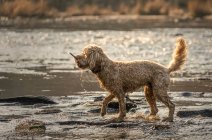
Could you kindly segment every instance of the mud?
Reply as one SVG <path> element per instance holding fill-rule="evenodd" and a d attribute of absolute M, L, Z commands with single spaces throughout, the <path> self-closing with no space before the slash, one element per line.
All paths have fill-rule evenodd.
<path fill-rule="evenodd" d="M 193 139 L 191 138 L 200 139 L 198 138 L 210 139 L 212 135 L 212 127 L 211 108 L 212 102 L 211 97 L 211 93 L 205 93 L 205 96 L 200 98 L 196 95 L 201 94 L 197 92 L 190 92 L 191 96 L 187 97 L 181 96 L 184 92 L 169 92 L 170 96 L 176 105 L 176 110 L 173 123 L 161 122 L 161 119 L 167 115 L 168 111 L 166 107 L 162 103 L 158 102 L 159 111 L 158 116 L 160 120 L 148 120 L 143 116 L 147 116 L 149 112 L 149 108 L 147 102 L 139 102 L 137 101 L 145 98 L 142 92 L 136 92 L 129 95 L 132 100 L 136 100 L 137 106 L 134 111 L 128 111 L 126 119 L 122 122 L 110 122 L 111 119 L 117 116 L 117 111 L 111 112 L 109 110 L 107 114 L 103 119 L 98 112 L 92 112 L 92 108 L 99 108 L 102 101 L 93 101 L 101 95 L 105 96 L 107 92 L 84 92 L 77 95 L 65 96 L 57 96 L 47 97 L 59 104 L 50 104 L 47 106 L 24 105 L 18 106 L 17 105 L 9 106 L 5 103 L 1 103 L 0 107 L 2 112 L 1 118 L 8 121 L 0 121 L 1 126 L 0 131 L 0 138 L 8 138 L 12 139 L 17 138 L 24 139 L 31 138 L 36 139 L 57 138 L 61 139 L 86 138 L 92 139 L 99 138 L 123 138 L 132 139 L 137 138 L 141 139 L 145 138 L 150 139 L 155 139 L 157 138 L 162 139 L 166 138 L 179 139 Z M 15 129 L 20 123 L 26 121 L 36 120 L 44 122 L 46 128 L 45 133 L 32 133 L 21 135 L 16 132 Z M 44 112 L 49 112 L 47 113 L 35 113 L 38 112 Z M 56 111 L 46 111 L 49 110 L 58 110 Z M 186 102 L 185 104 L 181 102 Z"/>

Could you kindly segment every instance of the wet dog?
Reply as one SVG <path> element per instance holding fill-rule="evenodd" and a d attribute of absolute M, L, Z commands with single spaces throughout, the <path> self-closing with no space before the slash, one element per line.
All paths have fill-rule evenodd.
<path fill-rule="evenodd" d="M 126 93 L 130 93 L 143 86 L 146 99 L 150 106 L 151 111 L 148 117 L 152 117 L 156 115 L 158 111 L 156 104 L 156 100 L 158 100 L 165 104 L 168 107 L 169 111 L 168 117 L 164 118 L 163 121 L 173 121 L 173 116 L 175 109 L 175 105 L 171 101 L 167 93 L 169 87 L 170 81 L 170 73 L 179 70 L 185 62 L 187 55 L 187 47 L 184 38 L 178 38 L 176 43 L 176 47 L 173 53 L 173 57 L 171 62 L 167 67 L 155 62 L 146 60 L 136 61 L 130 61 L 126 62 L 114 61 L 107 57 L 101 48 L 96 45 L 89 45 L 84 48 L 83 52 L 79 55 L 75 55 L 71 54 L 75 59 L 76 63 L 80 69 L 90 69 L 96 76 L 102 88 L 103 88 L 109 92 L 109 94 L 103 101 L 101 109 L 101 116 L 104 116 L 106 113 L 106 108 L 108 104 L 112 99 L 116 97 L 119 103 L 119 115 L 115 120 L 122 121 L 126 115 L 126 104 L 125 97 Z"/>

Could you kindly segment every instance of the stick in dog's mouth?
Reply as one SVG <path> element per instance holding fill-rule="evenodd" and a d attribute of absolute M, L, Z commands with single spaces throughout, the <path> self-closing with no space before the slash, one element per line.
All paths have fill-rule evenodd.
<path fill-rule="evenodd" d="M 76 60 L 76 56 L 74 54 L 70 53 L 68 54 L 72 55 Z"/>

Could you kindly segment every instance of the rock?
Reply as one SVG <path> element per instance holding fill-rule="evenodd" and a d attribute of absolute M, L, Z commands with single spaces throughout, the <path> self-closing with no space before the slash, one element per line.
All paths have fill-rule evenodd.
<path fill-rule="evenodd" d="M 73 121 L 68 121 L 56 122 L 57 124 L 62 125 L 88 125 L 93 126 L 98 125 L 96 126 L 101 125 L 103 125 L 105 127 L 117 128 L 118 127 L 130 127 L 137 126 L 140 124 L 137 122 L 123 121 L 119 122 L 115 122 L 112 120 L 95 121 L 79 121 L 75 120 L 77 121 L 71 120 Z"/>
<path fill-rule="evenodd" d="M 72 104 L 71 107 L 75 107 L 81 104 L 79 103 L 74 103 L 76 104 Z"/>
<path fill-rule="evenodd" d="M 126 128 L 127 127 L 128 128 L 136 126 L 140 125 L 138 124 L 140 123 L 130 122 L 121 122 L 119 123 L 110 123 L 105 125 L 105 127 L 114 128 L 123 127 L 121 128 Z"/>
<path fill-rule="evenodd" d="M 170 125 L 164 124 L 156 124 L 153 126 L 153 130 L 157 130 L 170 129 Z"/>
<path fill-rule="evenodd" d="M 59 109 L 45 109 L 35 112 L 35 114 L 51 114 L 63 112 Z"/>
<path fill-rule="evenodd" d="M 107 109 L 107 113 L 116 113 L 119 109 L 119 103 L 115 101 L 113 101 L 109 103 Z M 126 103 L 126 109 L 128 113 L 131 109 L 138 107 L 136 106 L 138 105 L 129 102 Z M 94 113 L 100 113 L 101 112 L 101 108 L 94 108 L 92 109 L 91 109 L 87 112 Z"/>
<path fill-rule="evenodd" d="M 187 97 L 192 95 L 192 93 L 188 92 L 183 92 L 182 95 L 183 96 Z"/>
<path fill-rule="evenodd" d="M 91 109 L 87 112 L 92 113 L 100 113 L 101 109 L 102 108 L 94 108 L 92 109 Z"/>
<path fill-rule="evenodd" d="M 206 117 L 212 117 L 212 110 L 210 109 L 204 109 L 200 110 L 188 110 L 178 111 L 176 115 L 179 117 L 183 118 L 184 117 L 191 117 L 201 115 L 199 116 Z"/>
<path fill-rule="evenodd" d="M 55 122 L 58 123 L 60 125 L 103 125 L 108 124 L 111 122 L 105 121 L 76 121 L 78 120 L 74 121 L 76 120 L 73 120 L 69 121 Z"/>
<path fill-rule="evenodd" d="M 212 80 L 210 78 L 204 77 L 200 77 L 202 78 L 198 78 L 198 80 Z"/>
<path fill-rule="evenodd" d="M 11 103 L 15 102 L 18 103 L 22 105 L 27 105 L 42 104 L 57 104 L 57 103 L 50 99 L 44 96 L 24 96 L 22 97 L 18 97 L 10 98 L 0 99 L 0 103 Z"/>
<path fill-rule="evenodd" d="M 92 109 L 91 109 L 87 112 L 92 113 L 100 113 L 101 112 L 101 108 L 94 108 Z M 116 113 L 118 110 L 119 109 L 107 108 L 107 113 Z"/>
<path fill-rule="evenodd" d="M 15 130 L 17 134 L 24 135 L 40 134 L 46 133 L 45 132 L 46 128 L 44 122 L 36 120 L 29 120 L 22 122 L 15 127 Z"/>
<path fill-rule="evenodd" d="M 94 97 L 94 102 L 100 101 L 104 101 L 102 100 L 106 97 L 102 96 L 96 96 L 98 97 Z"/>
<path fill-rule="evenodd" d="M 129 110 L 129 112 L 133 113 L 137 113 L 135 112 L 139 109 L 135 108 L 133 108 Z"/>
<path fill-rule="evenodd" d="M 119 107 L 119 103 L 114 101 L 113 101 L 108 104 L 108 108 L 110 108 L 117 109 L 118 111 Z M 127 113 L 130 109 L 135 108 L 137 107 L 137 105 L 130 102 L 128 102 L 126 103 L 126 107 Z"/>
<path fill-rule="evenodd" d="M 11 114 L 13 115 L 0 115 L 0 122 L 8 122 L 12 120 L 13 119 L 21 119 L 26 117 L 28 116 L 22 115 L 17 115 Z"/>
<path fill-rule="evenodd" d="M 204 94 L 206 93 L 202 92 L 198 93 L 196 92 L 190 93 L 192 92 L 183 92 L 181 95 L 185 97 L 193 96 L 194 97 L 204 97 Z"/>

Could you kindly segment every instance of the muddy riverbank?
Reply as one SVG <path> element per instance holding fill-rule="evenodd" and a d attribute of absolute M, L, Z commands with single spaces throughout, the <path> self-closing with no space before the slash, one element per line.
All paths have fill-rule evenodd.
<path fill-rule="evenodd" d="M 115 117 L 118 108 L 108 108 L 108 113 L 104 118 L 100 117 L 99 112 L 102 96 L 106 96 L 106 92 L 89 92 L 81 92 L 76 95 L 47 97 L 57 104 L 49 104 L 35 103 L 32 105 L 22 105 L 18 103 L 0 103 L 1 112 L 0 119 L 0 139 L 52 139 L 56 138 L 61 139 L 65 138 L 70 139 L 76 138 L 78 139 L 82 138 L 91 139 L 107 138 L 146 139 L 210 139 L 212 135 L 212 126 L 211 111 L 212 99 L 211 93 L 189 92 L 169 92 L 169 94 L 176 106 L 175 118 L 173 123 L 165 123 L 158 120 L 152 122 L 144 118 L 149 112 L 148 106 L 145 100 L 144 95 L 139 92 L 131 93 L 130 98 L 135 101 L 138 107 L 130 109 L 125 120 L 126 121 L 117 123 L 113 122 L 106 122 L 111 118 Z M 160 119 L 166 116 L 168 112 L 164 105 L 158 102 L 159 109 L 158 118 Z M 29 129 L 27 122 L 39 122 L 35 124 L 30 124 Z"/>
<path fill-rule="evenodd" d="M 119 16 L 116 15 L 112 16 L 78 16 L 74 17 L 56 18 L 47 18 L 43 19 L 37 18 L 23 18 L 19 17 L 15 18 L 0 17 L 0 28 L 23 29 L 49 29 L 70 30 L 70 31 L 83 30 L 128 30 L 148 28 L 212 28 L 212 20 L 211 16 L 208 16 L 203 18 L 189 19 L 185 18 L 185 19 L 166 16 L 161 15 L 161 16 L 149 16 L 127 15 L 122 15 L 124 16 L 117 15 Z"/>

